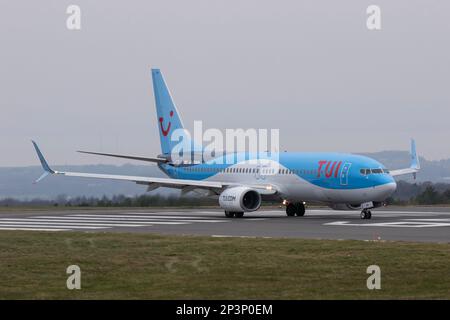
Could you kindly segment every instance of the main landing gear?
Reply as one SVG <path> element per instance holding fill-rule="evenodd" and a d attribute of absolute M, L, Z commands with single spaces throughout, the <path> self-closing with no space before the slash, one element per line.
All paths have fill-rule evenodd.
<path fill-rule="evenodd" d="M 361 219 L 371 219 L 371 215 L 372 217 L 371 211 L 367 209 L 364 209 L 362 210 L 360 215 Z"/>
<path fill-rule="evenodd" d="M 225 217 L 230 218 L 234 218 L 234 217 L 238 218 L 242 218 L 244 216 L 244 212 L 235 212 L 225 211 Z"/>
<path fill-rule="evenodd" d="M 303 202 L 298 202 L 300 203 L 291 203 L 287 204 L 286 208 L 286 212 L 287 216 L 304 216 L 305 212 L 305 206 Z"/>

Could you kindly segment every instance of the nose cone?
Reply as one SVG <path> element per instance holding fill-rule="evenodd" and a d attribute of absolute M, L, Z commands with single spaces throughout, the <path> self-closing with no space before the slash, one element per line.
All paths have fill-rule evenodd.
<path fill-rule="evenodd" d="M 396 191 L 397 185 L 393 177 L 389 175 L 380 175 L 375 178 L 374 176 L 374 198 L 378 201 L 383 201 L 390 196 Z"/>
<path fill-rule="evenodd" d="M 396 191 L 397 185 L 395 181 L 392 177 L 388 177 L 390 178 L 388 182 L 381 185 L 379 189 L 381 197 L 383 200 L 389 197 Z"/>
<path fill-rule="evenodd" d="M 388 195 L 389 196 L 393 194 L 396 190 L 397 186 L 396 182 L 392 179 L 392 182 L 387 183 L 385 186 L 385 191 Z"/>

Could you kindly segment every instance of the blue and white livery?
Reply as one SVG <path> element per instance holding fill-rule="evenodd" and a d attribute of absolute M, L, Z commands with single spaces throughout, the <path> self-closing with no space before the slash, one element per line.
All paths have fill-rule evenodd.
<path fill-rule="evenodd" d="M 384 201 L 396 190 L 396 183 L 393 177 L 406 174 L 416 175 L 420 168 L 414 140 L 411 140 L 411 164 L 409 168 L 394 170 L 389 170 L 380 162 L 365 156 L 342 153 L 299 153 L 281 152 L 275 160 L 270 154 L 235 153 L 221 155 L 222 159 L 186 163 L 174 161 L 171 153 L 176 143 L 171 138 L 173 131 L 183 132 L 183 123 L 162 75 L 160 69 L 152 69 L 152 77 L 161 147 L 161 154 L 156 157 L 145 157 L 83 151 L 79 152 L 155 163 L 169 177 L 163 178 L 68 172 L 62 172 L 51 169 L 35 142 L 33 144 L 45 173 L 36 182 L 51 174 L 79 177 L 128 181 L 147 186 L 149 192 L 160 187 L 179 188 L 183 194 L 194 191 L 217 198 L 219 206 L 224 209 L 226 217 L 242 217 L 245 212 L 258 211 L 263 200 L 278 200 L 286 206 L 286 215 L 291 216 L 303 216 L 305 212 L 305 203 L 310 201 L 324 203 L 337 210 L 361 210 L 361 219 L 371 219 L 371 209 L 383 205 Z M 202 151 L 202 147 L 190 139 L 188 134 L 181 138 L 190 145 L 192 155 Z"/>

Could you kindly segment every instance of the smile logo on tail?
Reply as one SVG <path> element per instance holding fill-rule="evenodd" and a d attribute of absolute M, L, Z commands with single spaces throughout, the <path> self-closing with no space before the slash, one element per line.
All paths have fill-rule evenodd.
<path fill-rule="evenodd" d="M 169 121 L 168 125 L 166 129 L 165 130 L 163 126 L 164 118 L 162 117 L 160 117 L 159 120 L 162 133 L 164 137 L 166 137 L 170 131 L 171 126 L 171 122 Z M 172 118 L 174 114 L 174 112 L 172 111 L 170 111 L 170 117 Z"/>

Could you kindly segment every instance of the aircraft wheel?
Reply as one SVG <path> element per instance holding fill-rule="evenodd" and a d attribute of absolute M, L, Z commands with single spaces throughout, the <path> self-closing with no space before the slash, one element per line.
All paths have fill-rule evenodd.
<path fill-rule="evenodd" d="M 229 218 L 233 218 L 235 216 L 234 212 L 225 211 L 225 217 Z"/>
<path fill-rule="evenodd" d="M 242 218 L 244 216 L 244 212 L 236 212 L 235 215 L 236 218 Z"/>
<path fill-rule="evenodd" d="M 303 202 L 301 202 L 296 204 L 296 215 L 300 217 L 300 216 L 304 216 L 305 214 L 305 204 L 304 206 Z"/>
<path fill-rule="evenodd" d="M 371 211 L 369 210 L 363 210 L 360 215 L 361 219 L 371 219 Z"/>
<path fill-rule="evenodd" d="M 296 206 L 292 203 L 289 203 L 286 208 L 286 212 L 287 216 L 291 216 L 289 217 L 295 216 L 297 210 Z"/>

